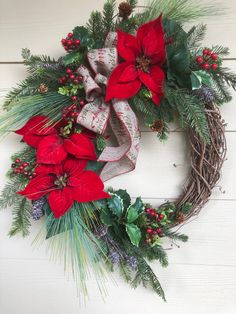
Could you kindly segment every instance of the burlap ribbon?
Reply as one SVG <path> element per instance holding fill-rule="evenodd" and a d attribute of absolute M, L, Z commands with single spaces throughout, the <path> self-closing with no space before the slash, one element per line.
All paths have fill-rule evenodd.
<path fill-rule="evenodd" d="M 110 74 L 114 70 L 118 63 L 118 55 L 116 47 L 117 41 L 117 33 L 109 33 L 106 39 L 104 48 L 92 50 L 88 52 L 88 60 L 91 67 L 95 74 L 94 78 L 86 67 L 82 66 L 78 69 L 78 73 L 83 77 L 83 82 L 86 94 L 86 98 L 88 102 L 83 108 L 78 118 L 77 122 L 87 128 L 99 134 L 104 134 L 109 123 L 117 141 L 118 146 L 107 146 L 99 157 L 98 161 L 106 162 L 101 174 L 102 181 L 106 181 L 118 175 L 132 171 L 135 167 L 139 150 L 140 142 L 140 134 L 138 126 L 138 121 L 127 100 L 119 100 L 115 99 L 108 103 L 104 101 L 105 90 Z"/>

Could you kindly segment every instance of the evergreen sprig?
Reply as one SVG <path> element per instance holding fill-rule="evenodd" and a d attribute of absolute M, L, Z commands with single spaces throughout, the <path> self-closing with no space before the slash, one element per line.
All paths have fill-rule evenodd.
<path fill-rule="evenodd" d="M 114 31 L 115 27 L 115 23 L 114 21 L 116 4 L 116 0 L 107 0 L 104 5 L 103 10 L 102 18 L 103 26 L 103 30 L 105 34 L 106 34 L 111 31 Z"/>
<path fill-rule="evenodd" d="M 12 212 L 13 216 L 13 220 L 9 235 L 12 236 L 16 235 L 17 233 L 21 233 L 23 237 L 27 236 L 29 233 L 29 228 L 31 224 L 30 221 L 31 216 L 32 206 L 31 202 L 24 197 L 17 195 L 16 199 L 15 200 Z"/>

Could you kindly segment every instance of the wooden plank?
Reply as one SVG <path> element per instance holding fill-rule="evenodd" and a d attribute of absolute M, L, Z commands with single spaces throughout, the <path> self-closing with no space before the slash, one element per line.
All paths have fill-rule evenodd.
<path fill-rule="evenodd" d="M 184 225 L 179 231 L 189 236 L 189 241 L 183 244 L 179 243 L 180 247 L 172 246 L 169 241 L 164 241 L 164 247 L 167 251 L 170 264 L 204 265 L 236 267 L 236 234 L 234 231 L 236 227 L 236 212 L 235 210 L 236 202 L 223 200 L 214 201 L 212 200 L 202 211 L 198 218 Z M 0 212 L 0 236 L 1 240 L 0 255 L 0 260 L 49 260 L 49 255 L 46 251 L 46 242 L 40 246 L 31 245 L 35 237 L 40 231 L 42 227 L 42 222 L 32 222 L 31 235 L 23 240 L 20 236 L 9 238 L 8 233 L 11 223 L 12 218 L 10 210 Z M 152 199 L 148 201 L 157 206 L 165 201 Z"/>
<path fill-rule="evenodd" d="M 59 2 L 43 0 L 39 2 L 33 2 L 29 0 L 22 2 L 16 2 L 13 0 L 1 1 L 0 20 L 0 34 L 1 42 L 4 43 L 0 52 L 0 61 L 21 61 L 21 49 L 25 47 L 32 49 L 32 53 L 45 54 L 55 57 L 59 57 L 64 53 L 63 49 L 60 45 L 60 39 L 64 36 L 77 25 L 81 25 L 85 24 L 92 10 L 101 9 L 104 2 L 103 0 L 97 0 L 95 3 L 91 1 L 85 2 L 86 1 L 71 0 L 69 5 L 65 2 L 61 1 Z M 227 8 L 226 16 L 214 16 L 201 21 L 208 24 L 208 31 L 205 43 L 206 47 L 212 44 L 219 44 L 230 47 L 231 51 L 231 57 L 236 57 L 236 42 L 233 40 L 234 36 L 234 30 L 236 23 L 236 5 L 234 0 L 225 0 L 224 3 L 218 5 Z M 140 1 L 141 4 L 147 1 Z M 207 3 L 209 1 L 203 0 Z"/>
<path fill-rule="evenodd" d="M 108 281 L 109 296 L 104 301 L 97 290 L 95 281 L 89 280 L 88 285 L 90 296 L 86 306 L 80 304 L 79 300 L 76 296 L 74 283 L 63 276 L 62 268 L 45 261 L 0 260 L 0 285 L 1 293 L 0 300 L 2 313 L 16 313 L 21 314 L 30 313 L 39 314 L 43 313 L 47 314 L 54 313 L 61 314 L 68 313 L 68 308 L 70 314 L 113 313 L 115 314 L 136 312 L 137 313 L 151 312 L 157 308 L 159 313 L 166 314 L 172 313 L 177 314 L 210 314 L 208 313 L 220 314 L 224 313 L 231 314 L 235 314 L 236 302 L 235 294 L 236 286 L 236 275 L 235 268 L 227 267 L 196 265 L 171 265 L 166 269 L 162 269 L 154 267 L 165 290 L 167 299 L 167 303 L 165 303 L 152 292 L 141 287 L 134 291 L 119 278 L 115 276 L 116 284 Z"/>

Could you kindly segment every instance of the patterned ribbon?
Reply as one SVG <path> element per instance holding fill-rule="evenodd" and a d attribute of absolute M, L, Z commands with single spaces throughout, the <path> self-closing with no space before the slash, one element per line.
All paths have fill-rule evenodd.
<path fill-rule="evenodd" d="M 139 150 L 140 142 L 140 134 L 138 126 L 138 121 L 134 113 L 126 100 L 119 100 L 115 99 L 108 103 L 105 102 L 104 98 L 106 87 L 110 73 L 114 70 L 118 63 L 118 55 L 116 47 L 117 43 L 117 33 L 109 33 L 106 39 L 104 48 L 92 50 L 88 52 L 88 60 L 91 67 L 95 74 L 94 79 L 91 75 L 89 71 L 86 67 L 82 66 L 78 69 L 78 73 L 83 77 L 83 82 L 86 94 L 86 98 L 88 102 L 83 108 L 78 118 L 77 122 L 88 129 L 100 134 L 104 134 L 108 126 L 110 126 L 117 141 L 118 146 L 114 147 L 108 146 L 104 150 L 97 161 L 106 162 L 100 176 L 104 182 L 116 176 L 132 171 L 135 167 Z"/>

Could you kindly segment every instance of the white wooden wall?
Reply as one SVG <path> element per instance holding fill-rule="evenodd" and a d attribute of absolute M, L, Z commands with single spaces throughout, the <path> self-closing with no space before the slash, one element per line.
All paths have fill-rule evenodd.
<path fill-rule="evenodd" d="M 62 266 L 49 261 L 45 248 L 33 249 L 31 243 L 40 228 L 38 224 L 33 224 L 31 236 L 25 240 L 19 237 L 9 238 L 7 234 L 11 224 L 11 211 L 0 211 L 0 314 L 7 314 L 93 314 L 124 313 L 199 314 L 236 314 L 236 190 L 235 186 L 236 170 L 236 92 L 234 100 L 222 109 L 222 114 L 227 122 L 228 160 L 225 164 L 221 181 L 215 189 L 210 202 L 204 209 L 198 219 L 187 225 L 181 230 L 191 237 L 188 243 L 169 251 L 170 266 L 163 270 L 157 263 L 153 266 L 162 283 L 168 302 L 164 303 L 150 291 L 140 288 L 134 291 L 115 275 L 116 283 L 108 282 L 109 294 L 104 303 L 95 288 L 96 284 L 92 279 L 89 283 L 90 289 L 90 298 L 86 307 L 80 305 L 73 280 L 64 277 Z M 28 47 L 35 54 L 49 54 L 56 57 L 64 53 L 59 40 L 76 25 L 82 24 L 86 21 L 91 10 L 102 7 L 103 0 L 70 0 L 66 1 L 60 0 L 26 0 L 22 1 L 12 0 L 0 0 L 0 98 L 4 96 L 7 90 L 26 77 L 26 73 L 22 64 L 18 64 L 22 47 Z M 112 180 L 109 185 L 128 189 L 133 196 L 141 195 L 157 205 L 165 199 L 175 198 L 180 192 L 188 169 L 187 149 L 184 134 L 173 129 L 168 142 L 164 144 L 159 143 L 153 133 L 144 130 L 142 134 L 142 147 L 136 171 Z M 221 0 L 222 5 L 228 9 L 226 17 L 215 17 L 207 20 L 209 27 L 206 43 L 221 44 L 231 47 L 230 59 L 224 63 L 236 71 L 236 42 L 235 38 L 236 16 L 236 0 Z M 20 148 L 19 138 L 12 134 L 6 141 L 0 143 L 0 189 L 6 181 L 4 175 L 10 165 L 10 155 Z"/>

